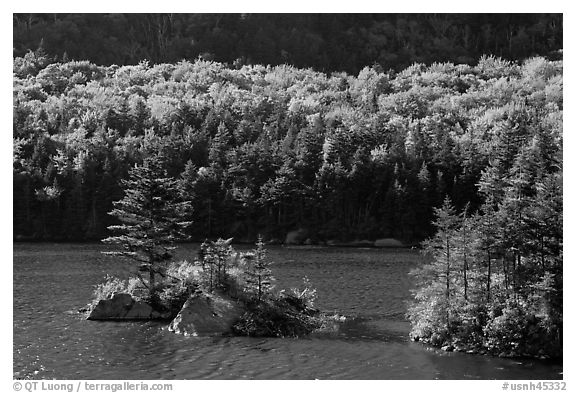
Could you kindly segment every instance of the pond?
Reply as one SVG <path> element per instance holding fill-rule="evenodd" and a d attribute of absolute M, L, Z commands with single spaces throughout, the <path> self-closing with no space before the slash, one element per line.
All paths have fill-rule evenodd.
<path fill-rule="evenodd" d="M 409 250 L 330 248 L 291 248 L 276 246 L 269 248 L 278 287 L 289 288 L 300 284 L 302 277 L 307 276 L 318 292 L 317 307 L 351 316 L 338 333 L 295 339 L 228 337 L 185 337 L 169 332 L 163 322 L 106 322 L 88 321 L 73 312 L 90 301 L 94 288 L 108 273 L 125 278 L 128 264 L 101 254 L 107 247 L 97 244 L 15 243 L 13 249 L 14 377 L 40 379 L 355 379 L 562 379 L 562 363 L 528 359 L 506 359 L 460 353 L 448 353 L 409 341 L 410 326 L 404 316 L 410 295 L 411 282 L 407 272 L 425 261 L 418 252 Z M 198 245 L 182 245 L 178 252 L 181 258 L 194 259 Z"/>

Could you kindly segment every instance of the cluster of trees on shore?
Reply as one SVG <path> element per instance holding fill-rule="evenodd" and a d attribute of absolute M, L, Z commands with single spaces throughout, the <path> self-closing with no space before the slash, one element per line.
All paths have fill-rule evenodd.
<path fill-rule="evenodd" d="M 520 176 L 537 168 L 545 173 L 561 173 L 563 89 L 562 84 L 562 62 L 533 57 L 521 64 L 483 56 L 475 66 L 446 63 L 430 65 L 416 64 L 398 73 L 382 71 L 379 67 L 366 67 L 356 76 L 340 73 L 327 74 L 288 66 L 243 66 L 236 69 L 203 59 L 151 66 L 145 62 L 132 66 L 98 66 L 86 61 L 55 63 L 42 50 L 14 59 L 13 126 L 14 235 L 16 239 L 73 240 L 101 239 L 109 235 L 106 228 L 118 222 L 108 213 L 123 194 L 120 184 L 132 167 L 154 152 L 163 154 L 165 168 L 191 200 L 194 213 L 188 234 L 194 238 L 222 236 L 253 242 L 258 234 L 281 240 L 287 231 L 306 227 L 314 240 L 393 237 L 410 241 L 421 240 L 433 234 L 433 211 L 448 195 L 460 212 L 467 205 L 470 212 L 476 212 L 488 196 L 478 186 L 488 173 L 492 176 L 493 198 L 497 198 L 511 172 Z M 533 185 L 534 175 L 527 176 L 525 181 Z"/>
<path fill-rule="evenodd" d="M 202 55 L 218 62 L 275 65 L 287 63 L 297 67 L 310 67 L 323 72 L 340 71 L 356 74 L 366 65 L 379 64 L 385 69 L 401 70 L 416 62 L 429 64 L 436 62 L 475 63 L 482 54 L 490 54 L 510 60 L 520 60 L 537 55 L 548 55 L 562 48 L 563 14 L 13 14 L 14 56 L 24 56 L 28 50 L 35 50 L 42 43 L 49 54 L 63 60 L 86 60 L 104 65 L 135 65 L 145 58 L 154 63 L 172 63 Z"/>
<path fill-rule="evenodd" d="M 554 171 L 549 173 L 533 167 L 529 169 L 516 169 L 501 181 L 497 196 L 494 192 L 495 180 L 489 172 L 485 172 L 482 192 L 486 194 L 488 200 L 479 212 L 472 214 L 466 209 L 458 214 L 447 197 L 442 207 L 436 209 L 436 235 L 425 242 L 425 251 L 432 256 L 432 262 L 412 271 L 417 283 L 408 315 L 413 327 L 411 333 L 412 338 L 444 349 L 485 353 L 511 357 L 522 356 L 559 359 L 562 355 L 563 335 L 563 284 L 562 173 Z"/>

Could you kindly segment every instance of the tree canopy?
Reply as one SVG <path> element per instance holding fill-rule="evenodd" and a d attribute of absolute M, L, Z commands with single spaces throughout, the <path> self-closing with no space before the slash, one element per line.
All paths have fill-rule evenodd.
<path fill-rule="evenodd" d="M 106 228 L 119 222 L 107 213 L 124 194 L 120 183 L 135 164 L 141 165 L 150 152 L 161 152 L 167 177 L 175 178 L 192 202 L 194 224 L 187 234 L 199 241 L 220 236 L 253 243 L 260 232 L 267 239 L 283 239 L 287 232 L 299 228 L 308 229 L 311 240 L 399 238 L 412 243 L 432 235 L 433 211 L 448 195 L 459 212 L 468 204 L 472 214 L 488 199 L 497 205 L 509 194 L 530 192 L 530 184 L 562 166 L 563 63 L 538 57 L 519 63 L 483 56 L 474 66 L 448 63 L 415 64 L 397 74 L 366 66 L 357 76 L 340 73 L 328 74 L 284 65 L 271 67 L 245 65 L 237 69 L 217 62 L 202 60 L 157 65 L 99 66 L 86 61 L 47 64 L 41 52 L 14 60 L 13 127 L 14 234 L 16 238 L 75 240 L 100 239 L 109 235 Z"/>

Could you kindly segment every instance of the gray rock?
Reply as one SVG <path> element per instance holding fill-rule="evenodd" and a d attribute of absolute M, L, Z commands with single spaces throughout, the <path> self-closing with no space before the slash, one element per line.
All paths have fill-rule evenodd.
<path fill-rule="evenodd" d="M 341 241 L 330 240 L 328 245 L 338 247 L 373 247 L 374 243 L 374 242 L 367 240 L 359 240 L 349 241 L 345 242 Z"/>
<path fill-rule="evenodd" d="M 372 247 L 374 244 L 374 242 L 367 240 L 353 240 L 355 241 L 345 242 L 340 244 L 341 246 L 346 247 Z"/>
<path fill-rule="evenodd" d="M 98 303 L 91 312 L 87 319 L 92 320 L 123 319 L 128 312 L 134 302 L 134 300 L 130 294 L 116 293 L 111 299 L 101 300 Z"/>
<path fill-rule="evenodd" d="M 304 229 L 300 228 L 300 229 L 288 232 L 285 239 L 284 244 L 289 245 L 302 244 L 303 242 L 306 238 L 308 234 L 308 231 Z"/>
<path fill-rule="evenodd" d="M 390 238 L 386 238 L 384 239 L 379 239 L 374 242 L 374 246 L 377 247 L 404 247 L 403 243 L 396 239 Z"/>
<path fill-rule="evenodd" d="M 144 302 L 134 300 L 130 294 L 120 293 L 116 293 L 111 299 L 101 300 L 99 302 L 92 310 L 87 318 L 89 320 L 140 320 L 161 319 L 165 319 L 169 317 L 169 315 L 160 313 L 155 310 L 148 304 Z"/>
<path fill-rule="evenodd" d="M 201 336 L 222 335 L 230 332 L 233 325 L 240 317 L 244 311 L 242 304 L 224 295 L 197 292 L 189 297 L 179 313 L 176 317 L 170 324 L 168 328 L 170 331 L 188 336 Z"/>
<path fill-rule="evenodd" d="M 153 310 L 151 306 L 145 303 L 141 302 L 135 302 L 130 309 L 126 315 L 126 319 L 152 319 L 155 311 Z"/>

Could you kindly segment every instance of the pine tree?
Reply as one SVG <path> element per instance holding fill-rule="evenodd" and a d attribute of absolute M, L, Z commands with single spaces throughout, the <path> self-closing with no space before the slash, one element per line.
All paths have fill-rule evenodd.
<path fill-rule="evenodd" d="M 435 272 L 436 278 L 441 278 L 445 287 L 444 294 L 446 302 L 446 326 L 450 329 L 450 306 L 452 289 L 450 284 L 455 280 L 452 276 L 454 268 L 454 256 L 455 250 L 456 232 L 460 223 L 460 219 L 456 212 L 450 199 L 447 195 L 441 208 L 434 208 L 436 219 L 433 223 L 437 231 L 436 235 L 424 243 L 425 250 L 434 257 L 434 261 L 431 267 Z"/>
<path fill-rule="evenodd" d="M 220 123 L 217 129 L 217 132 L 212 141 L 209 151 L 209 160 L 212 166 L 221 170 L 221 169 L 225 167 L 226 159 L 226 153 L 229 144 L 231 140 L 231 136 L 224 122 L 220 122 Z"/>
<path fill-rule="evenodd" d="M 464 301 L 468 304 L 469 298 L 471 280 L 470 275 L 472 268 L 471 264 L 477 248 L 478 238 L 474 231 L 475 222 L 469 215 L 469 202 L 465 207 L 460 216 L 459 227 L 455 234 L 456 252 L 454 253 L 462 272 L 463 288 L 463 293 Z"/>
<path fill-rule="evenodd" d="M 133 109 L 131 113 L 131 121 L 133 129 L 133 135 L 142 135 L 145 129 L 149 126 L 150 112 L 147 106 L 145 101 L 142 99 L 138 99 L 134 105 Z"/>
<path fill-rule="evenodd" d="M 199 251 L 199 261 L 202 267 L 205 281 L 207 281 L 207 290 L 211 292 L 216 288 L 225 288 L 227 284 L 229 263 L 232 255 L 234 251 L 231 245 L 233 238 L 226 239 L 228 240 L 220 239 L 214 242 L 204 241 L 201 245 Z"/>
<path fill-rule="evenodd" d="M 136 166 L 129 171 L 129 179 L 121 181 L 126 195 L 121 200 L 113 202 L 114 208 L 109 214 L 119 219 L 122 223 L 107 228 L 118 235 L 103 239 L 104 243 L 120 245 L 122 250 L 105 253 L 128 258 L 140 263 L 139 271 L 148 273 L 148 287 L 151 300 L 155 299 L 157 287 L 156 274 L 163 275 L 163 266 L 173 256 L 174 242 L 186 238 L 182 230 L 192 223 L 186 220 L 190 213 L 190 202 L 182 200 L 177 184 L 177 180 L 165 176 L 161 158 L 157 156 L 146 157 L 142 166 Z"/>
<path fill-rule="evenodd" d="M 270 262 L 267 257 L 263 241 L 260 235 L 256 244 L 257 248 L 251 253 L 245 254 L 244 257 L 247 263 L 246 272 L 245 270 L 247 288 L 259 302 L 274 288 L 273 282 L 275 280 L 270 269 Z"/>

